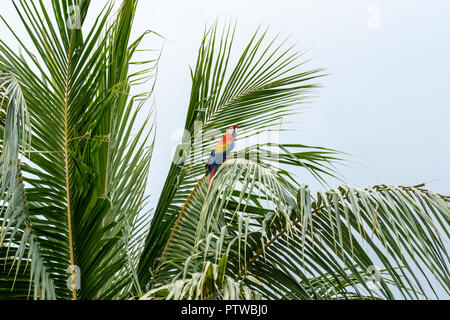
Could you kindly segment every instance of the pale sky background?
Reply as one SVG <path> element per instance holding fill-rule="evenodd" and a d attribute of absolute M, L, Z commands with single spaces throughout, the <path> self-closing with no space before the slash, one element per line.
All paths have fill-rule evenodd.
<path fill-rule="evenodd" d="M 320 80 L 324 88 L 319 89 L 313 102 L 307 105 L 306 112 L 292 118 L 297 124 L 295 134 L 283 135 L 281 141 L 333 148 L 355 155 L 350 159 L 356 162 L 352 168 L 340 167 L 340 171 L 350 184 L 363 188 L 377 184 L 412 185 L 426 182 L 429 189 L 446 195 L 450 195 L 450 41 L 450 0 L 425 1 L 421 0 L 281 0 L 277 1 L 259 0 L 194 0 L 190 1 L 174 0 L 141 0 L 137 12 L 134 33 L 135 38 L 147 29 L 154 30 L 166 38 L 160 63 L 155 95 L 158 131 L 148 190 L 152 197 L 151 203 L 155 205 L 169 168 L 173 150 L 177 143 L 171 139 L 174 132 L 184 126 L 191 86 L 189 66 L 194 66 L 205 25 L 210 24 L 218 18 L 222 23 L 228 18 L 238 18 L 236 50 L 244 46 L 260 24 L 269 25 L 273 35 L 280 32 L 282 36 L 290 36 L 292 43 L 297 42 L 297 48 L 307 50 L 306 58 L 313 58 L 307 68 L 325 68 L 329 76 Z M 10 1 L 3 1 L 0 11 L 17 30 L 19 35 L 24 34 Z M 160 48 L 164 43 L 154 37 L 143 43 L 146 48 Z M 93 0 L 91 14 L 104 5 L 106 1 Z M 313 190 L 321 187 L 307 178 Z M 1 37 L 12 40 L 1 28 Z"/>
<path fill-rule="evenodd" d="M 244 45 L 260 23 L 271 26 L 271 32 L 288 36 L 301 49 L 309 50 L 307 56 L 314 59 L 307 65 L 311 68 L 323 67 L 332 75 L 320 81 L 325 87 L 317 91 L 317 98 L 308 107 L 307 112 L 293 118 L 298 124 L 296 135 L 282 136 L 282 140 L 337 149 L 358 156 L 351 159 L 359 163 L 353 169 L 341 168 L 342 173 L 350 183 L 360 187 L 367 187 L 375 184 L 414 185 L 429 181 L 428 188 L 444 194 L 450 194 L 450 57 L 450 1 L 403 0 L 389 1 L 308 0 L 260 1 L 236 0 L 152 1 L 141 1 L 136 20 L 136 30 L 140 31 L 149 28 L 158 32 L 169 40 L 164 45 L 156 91 L 156 108 L 158 112 L 158 133 L 155 156 L 153 160 L 150 181 L 152 194 L 157 197 L 163 183 L 176 142 L 170 140 L 173 132 L 184 125 L 191 84 L 188 67 L 194 65 L 205 23 L 212 23 L 215 19 L 238 18 L 237 47 Z M 373 8 L 379 8 L 380 20 L 377 26 Z"/>

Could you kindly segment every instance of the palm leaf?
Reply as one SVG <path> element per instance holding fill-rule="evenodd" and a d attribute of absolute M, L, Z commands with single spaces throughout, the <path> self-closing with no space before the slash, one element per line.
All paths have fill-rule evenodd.
<path fill-rule="evenodd" d="M 312 293 L 311 298 L 323 297 L 309 279 L 317 279 L 331 273 L 336 280 L 334 290 L 345 294 L 354 293 L 363 296 L 371 295 L 389 299 L 397 298 L 414 299 L 430 298 L 430 292 L 439 297 L 437 287 L 449 294 L 448 269 L 449 258 L 445 246 L 449 236 L 445 220 L 450 208 L 448 198 L 420 188 L 378 186 L 367 190 L 346 187 L 319 194 L 317 199 L 306 200 L 312 197 L 304 186 L 298 193 L 297 219 L 293 220 L 293 227 L 297 232 L 290 232 L 285 228 L 279 228 L 277 232 L 267 237 L 261 247 L 253 246 L 248 250 L 253 250 L 244 269 L 239 274 L 238 279 L 248 274 L 255 276 L 272 269 L 272 273 L 282 273 L 298 281 L 289 282 L 275 278 L 265 284 L 274 291 L 279 290 L 281 297 L 298 289 L 298 284 L 303 282 L 303 288 L 310 288 Z M 385 270 L 386 277 L 377 278 L 377 286 L 367 286 L 373 276 L 369 273 L 376 265 Z"/>
<path fill-rule="evenodd" d="M 264 50 L 262 43 L 266 33 L 259 37 L 255 35 L 228 77 L 227 70 L 234 30 L 229 24 L 216 41 L 217 26 L 207 31 L 200 50 L 196 68 L 192 73 L 193 85 L 183 141 L 180 147 L 185 156 L 174 160 L 154 216 L 139 269 L 140 283 L 154 293 L 161 289 L 190 286 L 207 264 L 218 265 L 223 254 L 228 257 L 227 276 L 267 297 L 276 298 L 321 299 L 333 298 L 362 299 L 422 298 L 431 296 L 424 285 L 433 283 L 432 274 L 438 287 L 448 293 L 448 258 L 443 239 L 436 233 L 440 227 L 448 234 L 445 222 L 449 213 L 448 198 L 420 189 L 396 187 L 377 187 L 368 191 L 347 187 L 322 193 L 316 198 L 292 175 L 293 169 L 304 168 L 321 182 L 326 175 L 338 177 L 333 165 L 340 160 L 340 154 L 333 150 L 275 143 L 253 145 L 232 154 L 218 172 L 209 188 L 204 175 L 203 161 L 219 137 L 218 133 L 235 124 L 242 126 L 239 137 L 247 138 L 255 127 L 257 133 L 274 130 L 273 125 L 307 97 L 304 92 L 315 87 L 307 82 L 317 77 L 317 71 L 295 72 L 295 57 L 284 51 L 278 56 L 278 46 L 271 55 L 272 41 Z M 370 271 L 378 264 L 385 272 L 377 280 L 375 290 L 370 285 Z M 429 218 L 427 212 L 433 213 L 435 221 Z M 369 238 L 370 230 L 377 238 Z M 380 219 L 389 224 L 380 226 Z M 432 284 L 430 292 L 437 292 Z M 280 116 L 273 118 L 273 112 Z M 415 274 L 421 272 L 421 279 Z M 263 52 L 259 57 L 258 48 Z"/>

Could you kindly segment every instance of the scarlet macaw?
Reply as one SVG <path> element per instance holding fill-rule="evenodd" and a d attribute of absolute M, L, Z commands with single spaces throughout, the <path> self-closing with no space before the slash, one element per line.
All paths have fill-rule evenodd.
<path fill-rule="evenodd" d="M 209 186 L 211 183 L 211 181 L 215 174 L 219 165 L 226 161 L 229 154 L 235 147 L 236 133 L 238 126 L 235 125 L 229 128 L 223 137 L 219 142 L 216 147 L 214 151 L 212 151 L 211 155 L 206 165 L 207 172 L 205 177 L 209 177 Z"/>

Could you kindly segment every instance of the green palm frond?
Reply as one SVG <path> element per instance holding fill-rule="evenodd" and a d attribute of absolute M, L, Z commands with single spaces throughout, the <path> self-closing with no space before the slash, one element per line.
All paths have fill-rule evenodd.
<path fill-rule="evenodd" d="M 268 237 L 264 246 L 253 252 L 244 270 L 239 276 L 267 269 L 267 264 L 273 264 L 274 272 L 282 272 L 296 279 L 301 279 L 311 288 L 309 278 L 315 279 L 327 273 L 348 279 L 352 277 L 359 278 L 360 286 L 352 285 L 352 291 L 362 295 L 376 293 L 386 299 L 396 298 L 415 299 L 430 297 L 429 292 L 437 295 L 436 287 L 449 294 L 449 259 L 446 248 L 449 236 L 445 220 L 450 210 L 450 204 L 447 198 L 423 189 L 407 187 L 378 186 L 367 190 L 344 187 L 325 193 L 320 193 L 316 199 L 312 199 L 307 188 L 301 188 L 298 195 L 298 217 L 293 223 L 295 230 L 293 238 L 286 229 L 280 229 L 274 234 Z M 367 286 L 371 276 L 369 271 L 377 266 L 384 269 L 389 281 L 379 280 L 378 287 L 374 289 Z M 268 286 L 278 288 L 283 284 L 273 280 Z M 337 284 L 336 289 L 343 290 L 344 286 Z M 366 277 L 361 278 L 361 272 L 366 273 Z"/>
<path fill-rule="evenodd" d="M 27 105 L 20 85 L 13 74 L 0 69 L 1 96 L 6 112 L 5 123 L 1 130 L 4 142 L 0 162 L 1 175 L 0 192 L 2 202 L 0 220 L 0 246 L 2 253 L 0 258 L 1 277 L 2 281 L 9 282 L 10 285 L 5 287 L 12 293 L 23 299 L 30 295 L 31 283 L 26 290 L 21 291 L 24 281 L 19 275 L 20 271 L 29 276 L 28 281 L 34 284 L 34 298 L 38 297 L 54 299 L 56 296 L 53 282 L 43 263 L 44 259 L 40 250 L 38 238 L 31 226 L 31 219 L 27 202 L 19 155 L 22 150 L 27 150 L 30 142 L 30 136 L 28 130 L 30 123 Z M 31 270 L 26 270 L 23 265 L 23 260 L 31 265 Z M 20 285 L 16 286 L 19 281 Z"/>
<path fill-rule="evenodd" d="M 223 254 L 228 256 L 227 276 L 271 299 L 392 299 L 396 298 L 413 299 L 431 298 L 429 292 L 437 293 L 440 289 L 449 294 L 449 258 L 445 247 L 449 237 L 447 221 L 450 210 L 450 202 L 448 198 L 417 187 L 402 187 L 380 186 L 365 190 L 344 186 L 338 189 L 320 193 L 314 199 L 306 186 L 297 191 L 283 176 L 252 161 L 244 159 L 230 159 L 220 169 L 209 188 L 206 179 L 201 180 L 181 210 L 159 264 L 153 276 L 154 289 L 173 285 L 180 280 L 186 285 L 186 280 L 202 270 L 206 263 L 218 264 Z M 249 282 L 247 278 L 258 280 Z"/>
<path fill-rule="evenodd" d="M 131 28 L 137 4 L 136 0 L 124 0 L 117 14 L 112 14 L 113 4 L 108 2 L 89 31 L 83 26 L 91 1 L 80 0 L 71 2 L 54 0 L 50 9 L 41 1 L 13 1 L 34 48 L 26 47 L 8 24 L 3 20 L 23 49 L 24 55 L 18 55 L 0 40 L 0 64 L 2 72 L 0 87 L 8 88 L 4 75 L 13 75 L 21 94 L 21 101 L 26 108 L 13 110 L 13 106 L 19 106 L 16 90 L 5 90 L 4 97 L 8 102 L 7 114 L 15 114 L 14 124 L 25 132 L 13 136 L 8 121 L 2 128 L 2 169 L 4 210 L 0 217 L 7 228 L 1 230 L 11 237 L 9 246 L 16 254 L 12 257 L 18 271 L 27 262 L 32 271 L 31 277 L 34 282 L 34 298 L 69 298 L 80 299 L 117 298 L 128 296 L 135 275 L 136 256 L 141 249 L 130 235 L 137 222 L 149 218 L 149 213 L 143 211 L 146 199 L 144 194 L 152 151 L 152 114 L 142 108 L 152 89 L 131 96 L 132 88 L 153 79 L 157 60 L 134 61 L 135 53 L 146 32 L 134 42 L 130 41 Z M 13 225 L 9 212 L 20 211 L 23 216 L 21 224 Z M 78 267 L 81 273 L 81 288 L 70 289 L 70 276 L 74 283 L 80 280 L 76 272 Z M 18 172 L 23 172 L 23 183 L 12 184 Z M 11 229 L 24 234 L 21 240 L 7 232 Z M 9 265 L 10 252 L 2 261 Z M 24 209 L 15 205 L 19 197 Z M 71 16 L 74 8 L 79 9 L 77 16 Z M 133 64 L 140 65 L 136 70 L 129 69 Z M 4 183 L 9 176 L 12 182 Z"/>

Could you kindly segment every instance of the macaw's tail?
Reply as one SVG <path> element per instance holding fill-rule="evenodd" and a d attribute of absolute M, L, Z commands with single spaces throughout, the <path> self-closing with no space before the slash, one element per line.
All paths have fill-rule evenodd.
<path fill-rule="evenodd" d="M 208 186 L 210 186 L 212 180 L 215 174 L 217 168 L 215 166 L 210 173 L 209 176 L 209 182 Z"/>

